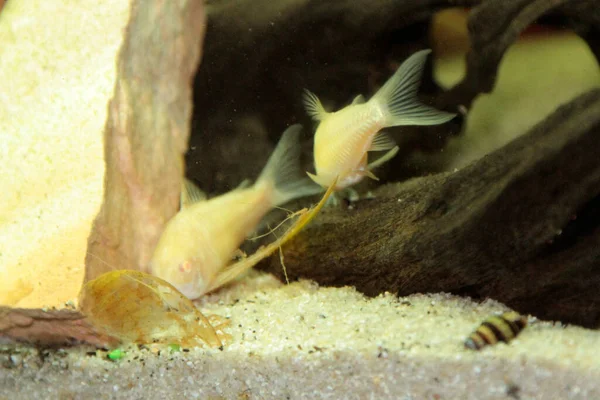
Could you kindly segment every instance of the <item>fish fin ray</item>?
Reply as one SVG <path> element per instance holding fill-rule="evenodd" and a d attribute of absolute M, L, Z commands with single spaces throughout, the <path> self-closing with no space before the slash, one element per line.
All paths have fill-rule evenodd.
<path fill-rule="evenodd" d="M 321 187 L 315 184 L 303 174 L 300 164 L 300 153 L 301 147 L 299 143 L 299 135 L 302 128 L 300 124 L 296 124 L 291 126 L 285 131 L 258 179 L 257 183 L 264 182 L 268 182 L 273 185 L 275 192 L 272 202 L 275 207 L 296 198 L 313 195 L 324 191 Z"/>
<path fill-rule="evenodd" d="M 242 190 L 250 187 L 251 185 L 251 180 L 249 179 L 245 179 L 234 189 L 237 190 Z"/>
<path fill-rule="evenodd" d="M 309 115 L 316 121 L 320 121 L 324 119 L 328 114 L 318 97 L 313 93 L 306 89 L 304 89 L 303 101 L 305 109 Z"/>
<path fill-rule="evenodd" d="M 400 147 L 396 146 L 394 148 L 390 149 L 387 153 L 380 157 L 376 160 L 371 163 L 368 164 L 367 169 L 370 170 L 374 169 L 378 167 L 392 159 L 398 152 Z"/>
<path fill-rule="evenodd" d="M 205 201 L 207 198 L 206 194 L 192 181 L 184 177 L 184 181 L 182 183 L 182 191 L 180 199 L 180 208 L 182 209 L 191 205 L 198 202 Z"/>
<path fill-rule="evenodd" d="M 429 48 L 415 53 L 405 60 L 394 74 L 379 90 L 370 101 L 377 102 L 384 112 L 385 118 L 385 126 L 414 125 L 435 125 L 444 123 L 454 118 L 456 114 L 438 110 L 432 107 L 420 103 L 417 95 L 421 80 L 425 63 L 428 55 L 431 51 Z"/>
<path fill-rule="evenodd" d="M 393 139 L 387 132 L 383 131 L 379 131 L 373 140 L 371 146 L 368 151 L 380 151 L 389 150 L 396 147 L 396 143 Z"/>
<path fill-rule="evenodd" d="M 358 94 L 353 100 L 351 104 L 352 105 L 362 104 L 366 102 L 364 97 L 362 94 Z"/>
<path fill-rule="evenodd" d="M 379 181 L 379 178 L 371 171 L 367 169 L 364 172 L 363 170 L 364 175 L 371 179 L 376 180 L 374 181 Z"/>

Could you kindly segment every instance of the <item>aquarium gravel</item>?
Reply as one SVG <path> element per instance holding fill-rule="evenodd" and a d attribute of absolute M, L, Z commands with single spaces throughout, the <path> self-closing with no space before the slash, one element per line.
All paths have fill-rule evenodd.
<path fill-rule="evenodd" d="M 283 285 L 269 275 L 252 273 L 250 278 L 203 299 L 200 305 L 202 312 L 229 317 L 230 327 L 225 330 L 234 337 L 223 349 L 183 348 L 173 352 L 173 346 L 138 346 L 121 348 L 122 358 L 110 361 L 107 351 L 88 348 L 38 351 L 25 348 L 4 347 L 0 355 L 0 399 L 67 398 L 113 398 L 134 399 L 157 398 L 239 399 L 531 399 L 583 399 L 600 398 L 600 332 L 530 319 L 530 325 L 510 344 L 501 343 L 478 352 L 464 349 L 464 340 L 487 315 L 507 310 L 504 306 L 491 300 L 478 304 L 467 299 L 443 294 L 397 298 L 389 294 L 368 298 L 350 288 L 321 288 L 308 281 Z"/>

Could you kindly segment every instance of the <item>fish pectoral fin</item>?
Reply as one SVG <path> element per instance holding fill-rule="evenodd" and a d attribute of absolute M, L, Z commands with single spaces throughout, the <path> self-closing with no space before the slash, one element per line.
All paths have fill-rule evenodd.
<path fill-rule="evenodd" d="M 365 99 L 363 95 L 359 94 L 353 100 L 351 104 L 351 105 L 355 105 L 365 103 Z"/>
<path fill-rule="evenodd" d="M 385 154 L 381 157 L 369 164 L 368 163 L 367 169 L 370 170 L 374 169 L 380 166 L 386 162 L 390 160 L 397 154 L 399 150 L 399 146 L 396 146 L 390 150 Z"/>
<path fill-rule="evenodd" d="M 376 181 L 379 181 L 379 178 L 373 174 L 370 170 L 366 169 L 368 170 L 363 171 L 364 175 Z"/>
<path fill-rule="evenodd" d="M 190 180 L 185 177 L 182 186 L 182 191 L 180 201 L 180 208 L 184 208 L 193 204 L 201 201 L 205 201 L 207 198 L 206 194 L 197 186 Z"/>
<path fill-rule="evenodd" d="M 319 121 L 323 120 L 328 114 L 324 108 L 321 102 L 317 96 L 313 93 L 304 88 L 303 102 L 307 112 L 314 120 Z"/>
<path fill-rule="evenodd" d="M 388 150 L 392 149 L 397 146 L 396 142 L 394 140 L 388 133 L 384 131 L 380 131 L 374 138 L 370 147 L 368 151 L 381 151 Z"/>
<path fill-rule="evenodd" d="M 309 177 L 312 180 L 316 183 L 320 185 L 321 186 L 325 186 L 323 185 L 322 185 L 320 177 L 307 171 L 306 172 L 306 173 Z"/>

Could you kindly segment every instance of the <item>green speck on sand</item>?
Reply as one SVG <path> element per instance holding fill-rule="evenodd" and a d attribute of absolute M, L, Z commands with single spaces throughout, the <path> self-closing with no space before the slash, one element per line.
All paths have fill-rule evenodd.
<path fill-rule="evenodd" d="M 168 347 L 171 352 L 177 352 L 181 351 L 181 346 L 178 344 L 169 344 L 169 346 Z"/>
<path fill-rule="evenodd" d="M 117 349 L 110 351 L 107 355 L 108 358 L 113 361 L 117 361 L 121 359 L 124 356 L 125 352 L 120 349 Z"/>

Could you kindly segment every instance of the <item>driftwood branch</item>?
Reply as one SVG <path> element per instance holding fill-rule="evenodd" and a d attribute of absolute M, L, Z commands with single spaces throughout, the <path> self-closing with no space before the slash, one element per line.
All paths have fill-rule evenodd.
<path fill-rule="evenodd" d="M 109 347 L 118 343 L 118 340 L 99 332 L 86 321 L 84 316 L 78 311 L 65 309 L 61 310 L 21 309 L 21 308 L 0 307 L 0 342 L 17 342 L 35 344 L 44 347 L 64 346 L 85 343 L 99 347 Z"/>
<path fill-rule="evenodd" d="M 596 327 L 600 321 L 600 181 L 600 163 L 595 151 L 600 133 L 600 90 L 594 90 L 563 106 L 528 133 L 508 145 L 458 172 L 441 174 L 383 187 L 377 193 L 377 199 L 359 201 L 350 208 L 340 208 L 327 211 L 284 249 L 288 278 L 311 278 L 324 285 L 351 285 L 371 296 L 387 290 L 402 295 L 418 292 L 449 292 L 481 298 L 491 297 L 522 311 L 549 318 Z M 275 256 L 266 268 L 282 277 L 280 259 Z"/>
<path fill-rule="evenodd" d="M 202 40 L 205 27 L 203 2 L 190 0 L 135 2 L 119 57 L 114 95 L 109 105 L 108 118 L 105 129 L 105 152 L 106 168 L 104 201 L 89 240 L 85 280 L 93 279 L 102 273 L 114 269 L 136 269 L 145 271 L 153 250 L 165 224 L 177 211 L 184 166 L 183 158 L 187 145 L 192 104 L 191 82 L 199 61 Z"/>
<path fill-rule="evenodd" d="M 597 2 L 593 0 L 583 1 L 572 0 L 559 7 L 556 14 L 549 17 L 556 19 L 555 23 L 560 25 L 567 26 L 574 30 L 577 34 L 585 40 L 594 54 L 596 59 L 600 61 L 600 9 Z"/>
<path fill-rule="evenodd" d="M 500 62 L 506 51 L 518 38 L 521 32 L 533 23 L 543 17 L 559 19 L 561 25 L 573 28 L 586 40 L 600 61 L 597 34 L 600 24 L 600 14 L 594 1 L 590 0 L 507 0 L 500 2 L 487 1 L 475 8 L 469 17 L 468 26 L 471 41 L 470 50 L 467 55 L 467 69 L 465 78 L 453 88 L 434 101 L 440 107 L 451 109 L 458 105 L 463 105 L 469 108 L 473 100 L 479 93 L 490 93 L 494 86 Z"/>
<path fill-rule="evenodd" d="M 508 0 L 500 2 L 487 1 L 475 8 L 469 18 L 468 25 L 471 42 L 471 48 L 467 55 L 467 70 L 465 79 L 444 95 L 448 104 L 470 106 L 472 101 L 478 94 L 490 92 L 495 84 L 498 66 L 505 52 L 517 39 L 521 32 L 539 18 L 560 5 L 568 2 L 569 0 L 550 1 L 546 0 Z"/>

